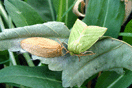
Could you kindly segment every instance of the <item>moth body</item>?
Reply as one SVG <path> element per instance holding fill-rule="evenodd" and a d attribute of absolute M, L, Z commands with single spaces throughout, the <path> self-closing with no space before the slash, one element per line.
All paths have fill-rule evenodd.
<path fill-rule="evenodd" d="M 47 38 L 37 37 L 30 37 L 32 38 L 28 38 L 21 41 L 21 47 L 25 50 L 32 54 L 37 56 L 49 58 L 53 57 L 57 57 L 62 55 L 62 49 L 61 45 L 57 42 L 53 40 Z"/>

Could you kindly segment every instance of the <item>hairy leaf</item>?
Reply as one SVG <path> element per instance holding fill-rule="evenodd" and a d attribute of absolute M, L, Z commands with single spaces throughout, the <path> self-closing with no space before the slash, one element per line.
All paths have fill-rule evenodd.
<path fill-rule="evenodd" d="M 57 40 L 58 37 L 61 41 L 61 39 L 65 39 L 69 37 L 69 33 L 70 33 L 68 29 L 64 24 L 65 23 L 59 22 L 46 22 L 48 23 L 34 25 L 30 26 L 21 27 L 17 28 L 14 28 L 9 30 L 5 29 L 1 34 L 0 32 L 0 50 L 4 50 L 11 49 L 14 51 L 16 51 L 20 50 L 20 41 L 24 39 L 24 38 L 31 37 L 43 37 L 50 38 L 54 40 Z"/>
<path fill-rule="evenodd" d="M 47 64 L 48 64 L 49 68 L 50 69 L 56 71 L 63 71 L 62 74 L 63 86 L 66 87 L 72 87 L 76 85 L 81 86 L 84 81 L 93 75 L 99 72 L 100 71 L 104 71 L 113 70 L 121 74 L 123 73 L 123 69 L 121 68 L 125 68 L 131 70 L 132 70 L 132 46 L 124 42 L 113 38 L 109 38 L 105 37 L 106 38 L 103 38 L 93 45 L 89 50 L 94 52 L 95 54 L 96 55 L 82 56 L 80 57 L 81 59 L 79 63 L 79 58 L 76 56 L 72 56 L 69 54 L 67 54 L 64 56 L 52 58 L 45 58 L 41 57 L 33 56 L 34 59 L 40 59 L 42 63 Z M 116 69 L 117 68 L 119 69 Z"/>

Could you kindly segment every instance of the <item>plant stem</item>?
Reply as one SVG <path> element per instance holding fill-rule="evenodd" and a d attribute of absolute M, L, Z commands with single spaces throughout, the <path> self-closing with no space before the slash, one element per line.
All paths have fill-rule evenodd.
<path fill-rule="evenodd" d="M 8 50 L 10 58 L 10 60 L 11 60 L 13 65 L 17 65 L 13 52 L 12 52 Z"/>
<path fill-rule="evenodd" d="M 11 60 L 13 65 L 17 65 L 13 52 L 11 52 L 8 50 L 10 58 L 10 60 Z M 1 18 L 1 15 L 0 17 L 0 23 L 1 29 L 2 31 L 6 28 L 5 27 Z"/>
<path fill-rule="evenodd" d="M 8 20 L 8 16 L 3 6 L 2 7 L 2 2 L 0 0 L 0 14 L 3 18 L 7 24 L 8 25 L 9 25 Z"/>
<path fill-rule="evenodd" d="M 35 66 L 31 59 L 31 58 L 28 53 L 23 53 L 23 55 L 25 58 L 29 66 Z"/>
<path fill-rule="evenodd" d="M 68 22 L 68 14 L 67 12 L 65 19 L 65 23 L 67 26 Z M 66 2 L 66 11 L 68 11 L 68 0 L 66 0 L 65 4 Z M 61 15 L 61 17 L 62 17 L 62 16 Z"/>
<path fill-rule="evenodd" d="M 57 21 L 63 22 L 62 21 L 63 9 L 64 9 L 63 6 L 63 4 L 65 0 L 59 0 L 59 5 L 57 17 Z"/>

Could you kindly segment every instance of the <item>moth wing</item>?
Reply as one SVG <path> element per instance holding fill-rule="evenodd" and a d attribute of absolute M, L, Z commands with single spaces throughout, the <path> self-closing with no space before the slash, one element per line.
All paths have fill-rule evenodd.
<path fill-rule="evenodd" d="M 106 32 L 107 28 L 103 27 L 95 26 L 88 26 L 83 22 L 80 20 L 78 18 L 74 25 L 71 31 L 69 38 L 68 45 L 68 49 L 69 51 L 74 53 L 76 54 L 80 54 L 80 53 L 85 51 L 91 47 L 101 36 L 104 36 L 102 35 Z"/>
<path fill-rule="evenodd" d="M 72 52 L 77 53 L 76 51 L 78 51 L 77 49 L 77 45 L 79 44 L 75 43 L 75 42 L 79 37 L 84 28 L 88 26 L 83 22 L 81 20 L 77 19 L 75 23 L 76 24 L 74 24 L 69 37 L 68 44 L 68 50 Z"/>
<path fill-rule="evenodd" d="M 80 45 L 82 46 L 79 46 L 79 53 L 83 52 L 90 48 L 100 37 L 104 35 L 104 34 L 107 30 L 108 29 L 104 27 L 94 26 L 87 26 L 82 32 L 80 36 Z"/>

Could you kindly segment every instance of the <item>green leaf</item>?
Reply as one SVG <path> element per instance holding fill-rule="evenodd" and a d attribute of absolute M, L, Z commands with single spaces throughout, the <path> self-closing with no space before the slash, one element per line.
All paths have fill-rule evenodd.
<path fill-rule="evenodd" d="M 13 21 L 17 27 L 21 27 L 35 24 L 39 23 L 43 23 L 43 21 L 39 14 L 29 5 L 26 3 L 20 0 L 5 0 L 5 2 L 4 3 L 7 11 L 11 17 Z"/>
<path fill-rule="evenodd" d="M 73 14 L 71 6 L 72 8 L 75 3 L 74 4 L 74 0 L 53 0 L 53 4 L 55 8 L 57 15 L 57 21 L 60 21 L 65 23 L 68 28 L 71 28 L 76 20 L 77 19 L 77 15 L 76 17 L 75 14 Z"/>
<path fill-rule="evenodd" d="M 125 12 L 124 2 L 122 2 L 119 0 L 89 0 L 88 4 L 85 18 L 82 20 L 88 25 L 96 25 L 108 28 L 107 33 L 106 31 L 105 36 L 110 36 L 116 38 L 117 38 L 120 31 L 120 30 L 123 20 Z"/>
<path fill-rule="evenodd" d="M 113 72 L 109 73 L 110 72 L 106 72 L 102 74 L 104 76 L 100 76 L 97 82 L 97 86 L 96 84 L 95 88 L 126 88 L 131 85 L 132 81 L 131 78 L 132 80 L 132 72 L 128 70 L 126 70 L 124 74 L 120 75 L 117 74 Z"/>
<path fill-rule="evenodd" d="M 44 22 L 45 20 L 46 22 L 49 21 L 55 21 L 56 20 L 56 16 L 55 11 L 53 7 L 52 0 L 27 0 L 27 3 L 33 7 L 40 15 Z"/>
<path fill-rule="evenodd" d="M 70 56 L 70 54 L 67 54 L 64 56 L 52 58 L 46 58 L 42 57 L 32 56 L 34 60 L 37 59 L 41 60 L 42 63 L 47 64 L 48 64 L 50 70 L 59 71 L 63 71 L 62 74 L 62 79 L 63 87 L 72 87 L 76 85 L 77 85 L 80 87 L 84 81 L 93 75 L 101 71 L 106 71 L 113 70 L 119 73 L 123 73 L 122 70 L 123 72 L 122 68 L 126 68 L 127 69 L 132 70 L 132 46 L 124 42 L 113 38 L 105 37 L 104 37 L 92 46 L 88 51 L 92 51 L 96 54 L 95 55 L 83 56 L 79 57 L 81 58 L 80 62 L 79 59 L 77 56 Z M 117 68 L 119 69 L 116 69 Z"/>
<path fill-rule="evenodd" d="M 125 36 L 124 35 L 123 40 L 129 43 L 130 44 L 132 44 L 132 43 L 131 39 L 132 41 L 131 35 L 132 36 L 132 20 L 130 20 L 126 26 L 124 32 L 128 32 L 131 33 L 130 35 L 129 33 L 130 36 Z"/>
<path fill-rule="evenodd" d="M 74 25 L 71 31 L 68 43 L 68 50 L 74 54 L 79 54 L 85 51 L 91 47 L 106 31 L 108 29 L 104 27 L 94 26 L 88 26 L 83 22 L 80 20 L 78 18 Z"/>
<path fill-rule="evenodd" d="M 8 30 L 6 29 L 1 33 L 0 34 L 0 51 L 2 50 L 13 49 L 14 52 L 14 50 L 16 51 L 20 50 L 20 41 L 24 39 L 24 38 L 31 37 L 41 37 L 50 38 L 54 40 L 57 40 L 58 37 L 61 41 L 61 39 L 66 39 L 68 38 L 70 33 L 68 28 L 63 24 L 65 23 L 59 22 L 46 22 L 48 23 L 34 25 L 30 26 L 21 27 Z"/>
<path fill-rule="evenodd" d="M 132 33 L 128 33 L 122 32 L 124 33 L 120 33 L 119 36 L 125 36 L 131 38 L 132 37 Z M 126 41 L 128 40 L 127 38 Z M 130 42 L 130 41 L 129 40 L 129 42 Z"/>
<path fill-rule="evenodd" d="M 4 64 L 10 61 L 10 60 L 1 61 L 1 57 L 0 60 L 0 64 Z"/>
<path fill-rule="evenodd" d="M 4 64 L 10 61 L 9 59 L 9 55 L 7 50 L 3 51 L 0 51 L 0 64 Z"/>
<path fill-rule="evenodd" d="M 110 72 L 106 71 L 108 72 L 103 72 L 99 78 L 98 78 L 95 88 L 109 88 L 107 87 L 112 88 L 108 86 L 110 86 L 115 83 L 120 79 L 117 78 L 121 78 L 119 77 L 123 75 L 120 75 L 114 72 Z M 102 75 L 103 75 L 103 76 L 102 77 Z M 120 84 L 121 84 L 121 83 L 120 82 Z"/>
<path fill-rule="evenodd" d="M 33 88 L 63 88 L 62 86 L 61 77 L 61 73 L 59 72 L 55 72 L 49 71 L 47 67 L 46 66 L 42 67 L 34 67 L 18 66 L 9 66 L 11 67 L 7 67 L 1 70 L 0 71 L 0 83 L 14 83 L 26 86 Z"/>

